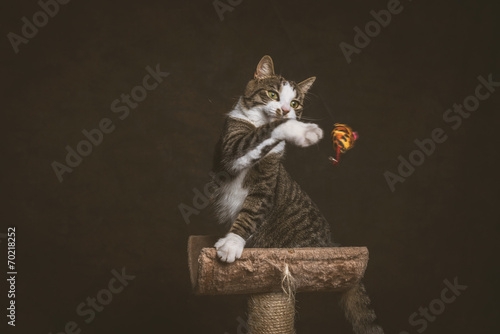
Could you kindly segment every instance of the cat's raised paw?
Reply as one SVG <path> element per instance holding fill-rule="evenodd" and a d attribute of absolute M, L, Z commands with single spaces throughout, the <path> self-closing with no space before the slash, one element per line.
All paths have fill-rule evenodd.
<path fill-rule="evenodd" d="M 303 147 L 309 146 L 315 144 L 321 140 L 323 136 L 323 132 L 321 128 L 315 124 L 305 124 L 304 135 L 304 140 L 301 146 L 305 146 Z"/>
<path fill-rule="evenodd" d="M 240 258 L 244 247 L 246 242 L 243 238 L 236 234 L 232 233 L 228 233 L 225 237 L 220 239 L 216 242 L 215 247 L 217 251 L 217 255 L 222 261 L 230 263 L 234 262 L 236 259 Z"/>
<path fill-rule="evenodd" d="M 286 140 L 298 146 L 302 147 L 306 147 L 314 144 L 318 142 L 323 136 L 323 132 L 319 126 L 315 124 L 304 123 L 299 121 L 291 120 L 281 125 L 273 131 L 273 137 L 282 140 Z"/>

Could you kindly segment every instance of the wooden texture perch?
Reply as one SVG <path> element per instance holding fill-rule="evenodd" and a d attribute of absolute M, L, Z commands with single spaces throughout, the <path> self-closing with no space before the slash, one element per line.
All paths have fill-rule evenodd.
<path fill-rule="evenodd" d="M 263 249 L 255 248 L 245 248 L 240 259 L 230 264 L 220 261 L 217 257 L 215 247 L 216 237 L 202 236 L 190 236 L 188 242 L 188 257 L 191 281 L 194 293 L 202 295 L 245 294 L 253 295 L 249 298 L 249 319 L 250 333 L 258 334 L 285 333 L 294 333 L 293 326 L 293 320 L 294 312 L 272 314 L 273 310 L 282 309 L 294 310 L 294 293 L 308 291 L 341 291 L 349 289 L 358 283 L 363 277 L 368 261 L 369 254 L 366 247 L 299 248 L 288 249 L 268 248 Z M 267 307 L 268 303 L 275 303 L 274 307 Z"/>
<path fill-rule="evenodd" d="M 295 278 L 297 292 L 312 291 L 341 291 L 353 286 L 363 277 L 368 261 L 368 251 L 366 247 L 301 248 L 289 249 L 270 249 L 245 248 L 241 258 L 230 264 L 224 263 L 217 258 L 215 248 L 213 248 L 216 238 L 201 236 L 190 236 L 188 243 L 188 251 L 190 266 L 191 282 L 195 293 L 202 295 L 235 294 L 245 294 L 280 291 L 283 272 L 287 263 L 291 275 Z"/>

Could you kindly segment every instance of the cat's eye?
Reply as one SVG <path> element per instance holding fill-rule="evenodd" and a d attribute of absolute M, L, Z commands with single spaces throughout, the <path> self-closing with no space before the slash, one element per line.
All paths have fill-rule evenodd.
<path fill-rule="evenodd" d="M 279 100 L 279 96 L 277 92 L 273 91 L 267 91 L 268 96 L 272 99 L 275 100 Z"/>
<path fill-rule="evenodd" d="M 299 107 L 300 103 L 296 100 L 292 100 L 294 101 L 291 101 L 290 106 L 295 109 L 295 108 Z"/>

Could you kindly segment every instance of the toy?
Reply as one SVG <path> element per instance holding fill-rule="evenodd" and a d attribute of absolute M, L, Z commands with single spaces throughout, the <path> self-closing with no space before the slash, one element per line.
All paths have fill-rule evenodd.
<path fill-rule="evenodd" d="M 353 147 L 355 142 L 359 137 L 357 132 L 353 132 L 351 128 L 344 124 L 336 123 L 332 132 L 331 132 L 333 147 L 336 151 L 336 158 L 330 156 L 329 159 L 334 166 L 339 164 L 340 160 L 340 153 L 344 153 Z"/>

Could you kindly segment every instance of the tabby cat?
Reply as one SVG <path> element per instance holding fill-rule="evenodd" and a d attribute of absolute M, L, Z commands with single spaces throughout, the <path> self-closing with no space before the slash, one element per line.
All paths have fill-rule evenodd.
<path fill-rule="evenodd" d="M 217 184 L 214 194 L 214 203 L 219 221 L 230 226 L 229 232 L 215 244 L 218 256 L 223 261 L 231 263 L 240 257 L 244 247 L 275 248 L 316 247 L 326 247 L 333 246 L 329 225 L 315 204 L 286 171 L 282 163 L 286 142 L 305 148 L 317 143 L 323 136 L 323 132 L 317 125 L 299 121 L 303 112 L 304 97 L 315 80 L 314 76 L 297 84 L 275 74 L 272 59 L 265 55 L 258 64 L 254 77 L 247 85 L 244 93 L 226 119 L 221 137 L 217 145 L 214 161 L 214 172 L 229 175 L 226 180 Z M 341 300 L 346 316 L 351 321 L 355 334 L 383 334 L 382 328 L 375 324 L 376 317 L 374 311 L 369 308 L 370 301 L 361 282 L 358 286 L 345 293 Z"/>

